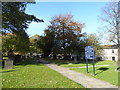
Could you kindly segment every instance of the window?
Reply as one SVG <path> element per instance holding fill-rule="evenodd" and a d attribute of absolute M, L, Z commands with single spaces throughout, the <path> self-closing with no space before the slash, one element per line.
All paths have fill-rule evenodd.
<path fill-rule="evenodd" d="M 112 53 L 114 53 L 114 50 L 112 50 Z"/>
<path fill-rule="evenodd" d="M 112 60 L 115 61 L 115 57 L 112 57 Z"/>

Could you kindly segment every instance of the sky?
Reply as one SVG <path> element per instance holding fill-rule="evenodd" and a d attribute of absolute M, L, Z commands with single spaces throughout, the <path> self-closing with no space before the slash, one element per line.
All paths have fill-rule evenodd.
<path fill-rule="evenodd" d="M 103 8 L 106 4 L 106 2 L 36 2 L 36 4 L 28 4 L 26 9 L 26 13 L 28 13 L 28 14 L 36 16 L 37 18 L 45 20 L 44 21 L 44 23 L 40 23 L 32 22 L 27 30 L 28 35 L 31 36 L 36 35 L 34 34 L 43 35 L 45 27 L 46 29 L 48 24 L 49 25 L 50 23 L 49 22 L 51 19 L 53 17 L 60 14 L 64 14 L 69 13 L 73 15 L 74 20 L 78 22 L 85 23 L 85 27 L 82 29 L 82 33 L 86 32 L 86 33 L 90 34 L 93 33 L 97 33 L 97 31 L 101 24 L 99 21 L 99 20 L 98 16 L 101 15 L 102 11 L 101 13 L 101 8 Z"/>

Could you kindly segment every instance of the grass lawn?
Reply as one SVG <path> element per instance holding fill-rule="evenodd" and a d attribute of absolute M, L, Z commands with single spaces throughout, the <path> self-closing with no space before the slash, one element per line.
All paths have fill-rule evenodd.
<path fill-rule="evenodd" d="M 85 66 L 86 64 L 86 62 L 84 61 L 80 61 L 79 59 L 78 64 L 74 64 L 74 60 L 50 60 L 50 58 L 45 58 L 42 60 L 45 60 L 55 64 L 59 65 L 63 67 L 76 67 Z M 92 65 L 91 61 L 90 63 L 89 61 L 89 65 Z"/>
<path fill-rule="evenodd" d="M 54 64 L 61 65 L 62 64 L 66 64 L 73 63 L 73 60 L 52 60 L 49 58 L 45 58 L 42 60 L 48 61 Z"/>
<path fill-rule="evenodd" d="M 77 67 L 86 66 L 86 61 L 82 61 L 78 60 L 78 64 L 74 64 L 74 60 L 50 60 L 50 58 L 44 58 L 44 60 L 48 61 L 55 64 L 59 65 L 63 67 Z M 116 65 L 116 62 L 107 60 L 103 61 L 95 61 L 95 65 Z M 92 66 L 92 60 L 89 60 L 89 64 L 87 65 Z"/>
<path fill-rule="evenodd" d="M 118 67 L 116 66 L 98 66 L 100 67 L 96 67 L 96 76 L 93 76 L 93 73 L 92 67 L 89 68 L 89 73 L 87 75 L 86 71 L 86 68 L 74 68 L 70 69 L 72 70 L 86 74 L 86 75 L 91 76 L 95 78 L 103 80 L 108 82 L 114 85 L 117 85 L 118 87 L 118 75 L 120 79 L 120 76 L 119 76 L 117 71 L 114 70 Z M 119 74 L 120 74 L 120 73 L 119 72 Z M 120 84 L 119 85 L 120 87 Z"/>
<path fill-rule="evenodd" d="M 78 64 L 71 64 L 73 63 L 69 64 L 62 64 L 59 66 L 66 67 L 77 67 L 86 66 L 86 62 L 84 61 L 82 61 Z M 100 62 L 95 62 L 95 65 L 116 65 L 116 62 L 112 61 L 98 61 Z M 92 66 L 92 61 L 89 61 L 89 64 L 87 65 Z"/>
<path fill-rule="evenodd" d="M 2 76 L 3 88 L 84 88 L 84 87 L 77 83 L 63 76 L 57 72 L 49 68 L 48 67 L 41 64 L 34 65 L 30 64 L 32 65 L 22 65 L 14 66 L 14 68 L 10 70 L 2 70 Z"/>
<path fill-rule="evenodd" d="M 116 65 L 116 62 L 107 60 L 103 61 L 101 61 L 96 63 L 96 65 Z"/>
<path fill-rule="evenodd" d="M 86 68 L 78 68 L 77 67 L 86 66 L 86 63 L 84 62 L 77 64 L 61 64 L 62 67 L 75 67 L 77 68 L 72 68 L 71 70 L 72 70 L 83 73 L 89 76 L 92 76 L 92 77 L 100 79 L 108 82 L 114 85 L 118 85 L 118 75 L 120 79 L 120 76 L 119 76 L 117 71 L 115 71 L 116 67 L 117 69 L 116 62 L 112 61 L 98 61 L 100 62 L 96 62 L 95 65 L 111 65 L 109 66 L 97 66 L 96 69 L 96 76 L 93 76 L 93 71 L 92 72 L 93 68 L 91 67 L 89 67 L 89 74 L 86 73 Z M 92 66 L 92 62 L 90 60 L 89 62 L 89 66 Z"/>
<path fill-rule="evenodd" d="M 3 59 L 8 59 L 8 57 L 3 57 Z"/>
<path fill-rule="evenodd" d="M 66 67 L 77 67 L 86 66 L 86 63 L 82 63 L 76 64 L 70 63 L 68 64 L 62 64 L 59 66 Z M 93 64 L 89 63 L 88 65 L 91 66 Z"/>
<path fill-rule="evenodd" d="M 72 64 L 72 63 L 65 60 L 63 64 L 63 61 L 60 62 L 60 60 L 57 61 L 58 60 L 54 60 L 56 61 L 55 63 L 63 67 L 76 67 L 76 68 L 71 68 L 71 70 L 72 70 L 83 73 L 89 76 L 103 80 L 108 82 L 114 85 L 118 85 L 118 75 L 120 79 L 120 76 L 119 76 L 117 71 L 115 71 L 116 67 L 117 69 L 116 62 L 112 61 L 107 61 L 109 60 L 103 61 L 95 62 L 95 65 L 110 65 L 108 66 L 97 66 L 96 69 L 96 76 L 93 76 L 93 74 L 92 67 L 89 67 L 89 74 L 86 73 L 86 68 L 78 68 L 77 67 L 86 66 L 86 62 L 84 61 L 82 61 L 77 64 Z M 92 61 L 89 61 L 89 66 L 92 66 Z M 54 62 L 53 60 L 52 62 Z"/>

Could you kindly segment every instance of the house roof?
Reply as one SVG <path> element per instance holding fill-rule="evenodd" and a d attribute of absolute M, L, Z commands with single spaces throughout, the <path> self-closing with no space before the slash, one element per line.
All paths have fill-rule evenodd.
<path fill-rule="evenodd" d="M 118 45 L 106 45 L 105 44 L 104 49 L 118 49 Z"/>

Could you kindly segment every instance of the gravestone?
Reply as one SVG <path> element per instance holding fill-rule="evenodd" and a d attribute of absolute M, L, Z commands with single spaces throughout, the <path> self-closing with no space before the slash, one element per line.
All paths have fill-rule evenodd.
<path fill-rule="evenodd" d="M 34 60 L 37 60 L 37 57 L 35 56 L 33 56 Z"/>
<path fill-rule="evenodd" d="M 25 56 L 21 56 L 21 59 L 24 60 L 25 60 Z"/>
<path fill-rule="evenodd" d="M 39 55 L 35 56 L 37 57 L 37 60 L 39 60 Z"/>
<path fill-rule="evenodd" d="M 13 67 L 13 60 L 9 59 L 7 59 L 6 61 L 5 59 L 4 68 L 5 69 L 12 69 Z"/>
<path fill-rule="evenodd" d="M 74 64 L 75 64 L 79 63 L 77 61 L 77 55 L 74 55 Z"/>

